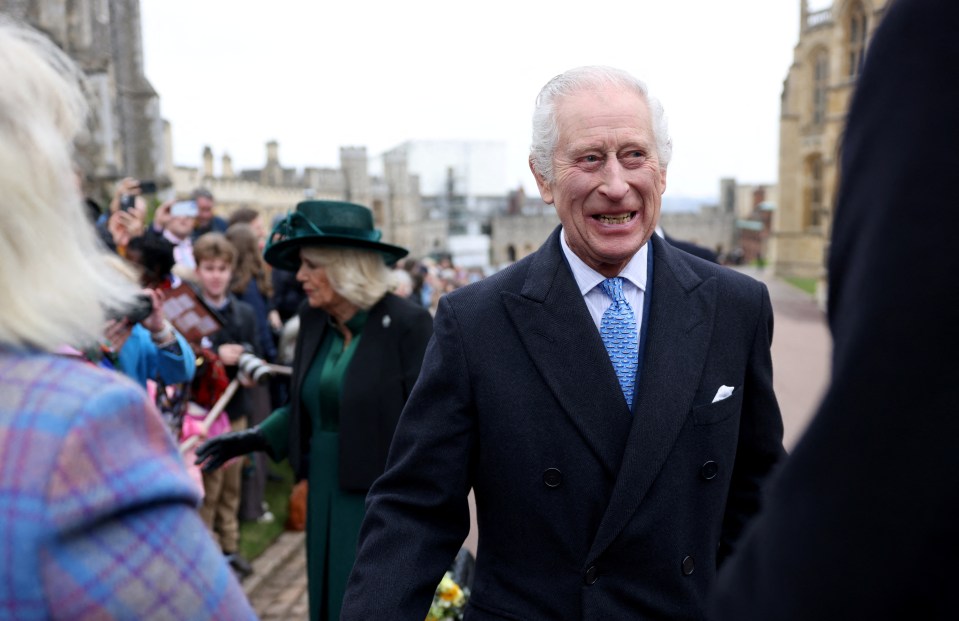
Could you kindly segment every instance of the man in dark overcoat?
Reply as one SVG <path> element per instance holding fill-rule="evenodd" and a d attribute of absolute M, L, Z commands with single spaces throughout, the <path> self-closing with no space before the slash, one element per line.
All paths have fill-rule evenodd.
<path fill-rule="evenodd" d="M 561 225 L 537 252 L 490 278 L 442 297 L 435 318 L 435 331 L 418 382 L 401 417 L 385 472 L 370 491 L 357 559 L 346 594 L 342 619 L 423 619 L 437 584 L 469 529 L 468 492 L 475 491 L 479 539 L 468 619 L 699 619 L 719 564 L 734 551 L 741 530 L 759 507 L 762 482 L 783 454 L 781 415 L 773 392 L 770 350 L 772 315 L 767 289 L 753 279 L 681 252 L 655 235 L 671 146 L 661 107 L 636 78 L 614 68 L 588 67 L 563 73 L 546 85 L 538 98 L 530 163 L 543 199 L 556 207 Z"/>

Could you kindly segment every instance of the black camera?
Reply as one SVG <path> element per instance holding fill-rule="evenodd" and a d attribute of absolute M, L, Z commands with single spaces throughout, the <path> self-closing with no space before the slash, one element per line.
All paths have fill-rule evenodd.
<path fill-rule="evenodd" d="M 154 194 L 157 192 L 157 186 L 155 181 L 149 180 L 138 181 L 137 187 L 139 188 L 141 195 Z M 135 204 L 135 195 L 123 194 L 120 198 L 120 209 L 123 211 L 128 211 L 134 208 Z"/>
<path fill-rule="evenodd" d="M 136 297 L 134 304 L 126 309 L 119 310 L 115 309 L 110 311 L 108 314 L 109 319 L 119 321 L 126 320 L 133 324 L 138 323 L 144 320 L 152 314 L 154 309 L 151 296 L 145 294 L 141 294 Z"/>

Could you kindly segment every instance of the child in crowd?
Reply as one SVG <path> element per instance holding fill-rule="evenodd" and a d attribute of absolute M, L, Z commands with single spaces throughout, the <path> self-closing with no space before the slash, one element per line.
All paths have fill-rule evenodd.
<path fill-rule="evenodd" d="M 229 290 L 237 255 L 235 247 L 220 233 L 207 233 L 198 238 L 193 245 L 199 296 L 208 308 L 217 315 L 223 328 L 205 339 L 201 346 L 214 354 L 197 369 L 198 376 L 210 370 L 214 364 L 222 363 L 230 377 L 235 377 L 240 355 L 246 352 L 262 355 L 257 347 L 257 329 L 254 311 L 250 305 L 236 298 Z M 203 472 L 205 496 L 199 513 L 219 543 L 230 564 L 241 578 L 253 572 L 249 563 L 238 554 L 239 530 L 238 511 L 240 500 L 242 461 L 238 460 L 214 472 Z M 242 386 L 225 407 L 233 432 L 247 428 L 247 417 L 250 412 L 250 398 Z"/>

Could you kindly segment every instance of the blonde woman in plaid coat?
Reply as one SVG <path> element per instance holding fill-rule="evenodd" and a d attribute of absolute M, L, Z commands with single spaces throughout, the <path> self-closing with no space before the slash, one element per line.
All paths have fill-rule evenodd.
<path fill-rule="evenodd" d="M 84 216 L 72 162 L 72 140 L 84 121 L 84 102 L 75 65 L 40 34 L 0 18 L 0 221 L 0 607 L 0 619 L 248 619 L 255 618 L 237 583 L 194 509 L 200 500 L 173 442 L 142 390 L 128 378 L 96 367 L 72 353 L 96 341 L 104 326 L 105 308 L 122 310 L 132 302 L 137 290 L 107 265 Z"/>

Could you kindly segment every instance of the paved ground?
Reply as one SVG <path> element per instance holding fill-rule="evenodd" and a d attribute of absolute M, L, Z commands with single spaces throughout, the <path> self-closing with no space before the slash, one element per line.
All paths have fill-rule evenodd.
<path fill-rule="evenodd" d="M 807 294 L 786 283 L 758 270 L 744 268 L 739 270 L 767 283 L 774 310 L 774 336 L 772 348 L 774 371 L 774 385 L 783 415 L 785 431 L 784 442 L 788 450 L 793 446 L 815 410 L 826 386 L 828 378 L 831 342 L 823 314 Z M 255 610 L 263 621 L 298 621 L 308 619 L 308 598 L 306 586 L 306 569 L 303 533 L 286 532 L 253 564 L 255 573 L 242 584 Z M 475 534 L 471 533 L 467 546 L 475 545 Z"/>
<path fill-rule="evenodd" d="M 787 449 L 791 449 L 815 411 L 828 383 L 832 344 L 824 315 L 808 294 L 777 278 L 755 269 L 743 268 L 739 270 L 767 283 L 774 311 L 774 325 L 772 351 L 774 374 L 774 385 L 784 422 L 784 443 Z"/>
<path fill-rule="evenodd" d="M 309 616 L 305 548 L 305 534 L 301 532 L 284 532 L 273 545 L 252 563 L 255 572 L 242 583 L 243 588 L 254 609 L 262 621 L 292 621 L 307 620 Z"/>

